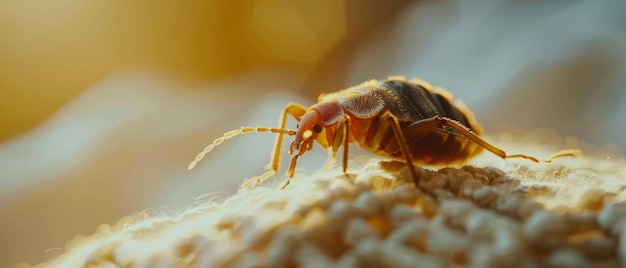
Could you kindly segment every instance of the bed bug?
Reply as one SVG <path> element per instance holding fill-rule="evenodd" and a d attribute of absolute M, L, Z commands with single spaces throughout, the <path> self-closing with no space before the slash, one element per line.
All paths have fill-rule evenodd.
<path fill-rule="evenodd" d="M 281 189 L 287 186 L 294 174 L 298 158 L 311 150 L 315 141 L 324 148 L 329 148 L 332 158 L 343 144 L 342 171 L 347 175 L 349 145 L 355 142 L 361 147 L 380 155 L 399 160 L 406 163 L 416 186 L 422 191 L 434 197 L 433 192 L 421 186 L 413 165 L 434 165 L 459 163 L 477 155 L 484 149 L 504 159 L 511 158 L 523 158 L 535 162 L 541 162 L 531 155 L 517 154 L 509 155 L 504 151 L 479 137 L 483 131 L 470 110 L 459 100 L 453 101 L 452 94 L 439 87 L 434 87 L 424 81 L 416 79 L 407 80 L 402 77 L 390 77 L 384 81 L 371 80 L 356 86 L 333 93 L 323 94 L 319 97 L 318 102 L 310 107 L 295 103 L 289 103 L 283 110 L 280 116 L 278 128 L 258 127 L 247 127 L 227 132 L 205 148 L 187 168 L 191 169 L 210 151 L 225 140 L 244 133 L 259 132 L 270 132 L 277 133 L 273 152 L 265 174 L 244 183 L 243 187 L 262 182 L 279 171 L 280 155 L 284 135 L 295 136 L 289 147 L 289 154 L 293 155 L 287 172 L 289 177 Z M 578 150 L 563 150 L 542 161 L 549 162 L 558 157 L 579 155 Z M 297 130 L 285 129 L 288 115 L 298 120 Z"/>

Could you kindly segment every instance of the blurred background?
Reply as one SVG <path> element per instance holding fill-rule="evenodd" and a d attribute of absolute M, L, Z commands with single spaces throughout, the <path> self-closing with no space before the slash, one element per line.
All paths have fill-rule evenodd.
<path fill-rule="evenodd" d="M 596 146 L 601 157 L 617 154 L 626 147 L 626 21 L 624 1 L 404 1 L 299 1 L 283 0 L 261 1 L 94 1 L 62 0 L 54 1 L 1 1 L 0 8 L 0 267 L 8 267 L 20 261 L 37 263 L 62 253 L 66 242 L 76 235 L 89 235 L 102 223 L 114 224 L 124 216 L 147 210 L 148 214 L 174 213 L 192 205 L 196 198 L 209 192 L 234 193 L 243 180 L 260 174 L 268 161 L 274 137 L 269 134 L 251 134 L 225 142 L 190 171 L 185 168 L 201 149 L 225 131 L 245 125 L 276 126 L 280 111 L 290 100 L 311 106 L 320 93 L 341 89 L 371 79 L 383 79 L 390 75 L 417 77 L 448 89 L 472 109 L 496 145 L 502 131 L 550 129 L 554 135 Z M 313 172 L 325 161 L 326 153 L 319 149 L 300 159 L 298 172 Z M 555 140 L 554 147 L 562 150 L 564 143 Z"/>

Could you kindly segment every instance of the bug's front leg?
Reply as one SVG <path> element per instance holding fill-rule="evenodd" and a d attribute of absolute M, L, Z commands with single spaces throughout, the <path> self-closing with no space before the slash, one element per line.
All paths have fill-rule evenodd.
<path fill-rule="evenodd" d="M 344 115 L 338 125 L 334 136 L 332 142 L 331 147 L 333 154 L 336 154 L 343 142 L 344 148 L 342 162 L 342 167 L 343 173 L 347 175 L 348 158 L 349 146 L 349 138 L 352 121 L 351 117 L 348 115 Z"/>
<path fill-rule="evenodd" d="M 344 146 L 344 150 L 342 158 L 342 166 L 344 174 L 346 174 L 348 163 L 349 138 L 352 121 L 351 117 L 348 115 L 344 115 L 344 116 L 338 125 L 334 136 L 333 137 L 332 144 L 328 151 L 328 158 L 324 165 L 323 170 L 327 171 L 331 169 L 336 162 L 337 158 L 337 152 L 342 144 L 342 142 Z"/>
<path fill-rule="evenodd" d="M 343 173 L 348 177 L 347 171 L 348 159 L 349 139 L 351 124 L 351 117 L 347 115 L 344 115 L 338 124 L 334 135 L 331 141 L 331 146 L 329 150 L 329 157 L 326 162 L 323 169 L 324 170 L 331 167 L 334 163 L 336 159 L 336 153 L 343 142 L 344 147 L 343 160 Z M 295 155 L 292 159 L 289 171 L 290 176 L 284 184 L 280 189 L 283 190 L 289 185 L 295 168 L 295 164 L 299 155 Z M 300 149 L 301 152 L 303 149 Z"/>
<path fill-rule="evenodd" d="M 257 177 L 251 179 L 245 182 L 242 186 L 242 188 L 247 188 L 254 184 L 260 183 L 266 180 L 270 177 L 278 172 L 280 164 L 280 154 L 284 136 L 284 134 L 280 133 L 276 137 L 273 151 L 270 158 L 270 162 L 268 164 L 265 168 L 268 169 L 265 173 Z M 288 115 L 293 116 L 296 120 L 300 120 L 301 117 L 306 113 L 307 107 L 297 103 L 292 102 L 287 105 L 283 110 L 279 118 L 279 129 L 285 129 Z"/>

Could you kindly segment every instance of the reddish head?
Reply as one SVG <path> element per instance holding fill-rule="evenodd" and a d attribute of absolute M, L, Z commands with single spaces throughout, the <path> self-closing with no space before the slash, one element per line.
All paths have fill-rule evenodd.
<path fill-rule="evenodd" d="M 308 109 L 306 113 L 300 118 L 295 137 L 289 148 L 289 154 L 294 154 L 289 172 L 290 176 L 292 176 L 295 169 L 296 159 L 308 151 L 312 149 L 313 144 L 316 140 L 322 147 L 328 147 L 332 140 L 329 143 L 329 139 L 333 139 L 332 136 L 328 137 L 327 133 L 331 133 L 335 131 L 326 132 L 328 128 L 333 129 L 340 120 L 343 115 L 343 110 L 337 101 L 333 101 L 317 103 Z"/>
<path fill-rule="evenodd" d="M 312 148 L 313 143 L 317 138 L 319 134 L 323 131 L 324 126 L 322 122 L 321 117 L 317 109 L 311 109 L 306 113 L 304 114 L 299 123 L 295 138 L 295 140 L 291 144 L 289 151 L 290 155 L 295 151 L 297 155 L 301 155 L 308 151 Z"/>
<path fill-rule="evenodd" d="M 305 114 L 300 119 L 297 127 L 297 131 L 295 138 L 290 147 L 289 153 L 297 152 L 297 155 L 302 155 L 311 149 L 313 142 L 317 140 L 322 147 L 328 147 L 333 141 L 332 135 L 327 135 L 327 130 L 329 130 L 329 134 L 334 133 L 333 129 L 343 116 L 344 114 L 343 110 L 339 103 L 335 101 L 329 101 L 316 104 L 309 108 Z"/>

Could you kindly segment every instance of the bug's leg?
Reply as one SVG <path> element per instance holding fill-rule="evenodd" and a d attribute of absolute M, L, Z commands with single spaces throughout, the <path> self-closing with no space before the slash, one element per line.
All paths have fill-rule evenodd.
<path fill-rule="evenodd" d="M 290 183 L 291 178 L 293 178 L 298 157 L 301 155 L 299 154 L 297 154 L 293 156 L 291 160 L 290 166 L 287 173 L 288 173 L 288 178 L 284 185 L 279 189 L 284 190 Z M 305 142 L 301 143 L 300 147 L 298 151 L 301 152 L 306 151 L 306 149 L 307 143 L 303 143 Z"/>
<path fill-rule="evenodd" d="M 261 183 L 266 180 L 270 177 L 278 172 L 280 164 L 280 153 L 283 141 L 283 134 L 278 134 L 275 139 L 274 148 L 270 158 L 270 163 L 264 168 L 268 169 L 265 173 L 257 177 L 251 179 L 245 182 L 240 188 L 247 188 L 255 184 Z M 280 116 L 279 121 L 279 128 L 283 129 L 286 125 L 288 115 L 293 116 L 297 121 L 303 116 L 307 109 L 307 107 L 297 103 L 289 103 L 283 110 Z"/>
<path fill-rule="evenodd" d="M 299 156 L 300 155 L 296 155 L 292 157 L 290 167 L 288 171 L 289 176 L 288 176 L 287 180 L 280 189 L 281 191 L 285 189 L 290 183 L 290 181 L 294 174 L 295 170 L 296 163 Z"/>
<path fill-rule="evenodd" d="M 344 148 L 342 162 L 342 166 L 344 174 L 346 174 L 347 168 L 348 151 L 349 143 L 349 130 L 351 126 L 351 119 L 348 115 L 344 115 L 342 119 L 338 124 L 336 131 L 332 139 L 332 143 L 330 147 L 334 155 L 336 154 L 343 142 Z"/>
<path fill-rule="evenodd" d="M 550 156 L 546 159 L 541 161 L 534 157 L 529 155 L 519 154 L 507 155 L 505 151 L 489 143 L 482 139 L 462 125 L 456 121 L 448 118 L 438 116 L 433 118 L 434 120 L 438 121 L 441 125 L 450 127 L 454 129 L 462 135 L 489 151 L 495 154 L 504 159 L 509 158 L 523 158 L 535 162 L 545 162 L 549 163 L 555 158 L 563 157 L 568 156 L 578 157 L 582 156 L 582 151 L 573 149 L 563 150 L 558 152 Z"/>
<path fill-rule="evenodd" d="M 432 197 L 433 199 L 437 200 L 436 194 L 420 185 L 420 181 L 415 169 L 414 165 L 409 154 L 409 151 L 406 140 L 402 131 L 399 121 L 395 115 L 388 111 L 383 114 L 383 117 L 390 121 L 394 134 L 396 140 L 408 167 L 415 184 L 418 189 Z"/>
<path fill-rule="evenodd" d="M 581 150 L 577 149 L 566 149 L 557 152 L 549 156 L 544 162 L 551 162 L 554 158 L 567 157 L 565 156 L 572 157 L 583 157 L 583 154 Z M 508 156 L 511 157 L 513 156 Z"/>
<path fill-rule="evenodd" d="M 343 136 L 344 145 L 343 158 L 342 166 L 343 170 L 343 173 L 348 177 L 347 171 L 348 163 L 349 140 L 349 131 L 351 127 L 351 120 L 350 116 L 346 115 L 344 119 L 345 125 Z"/>

